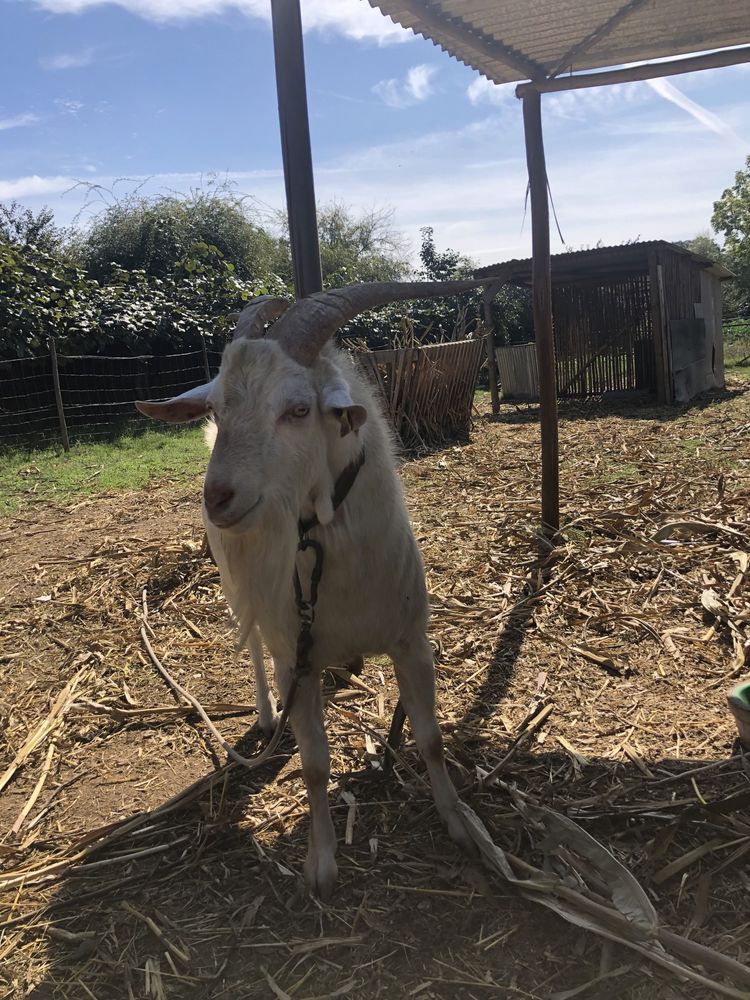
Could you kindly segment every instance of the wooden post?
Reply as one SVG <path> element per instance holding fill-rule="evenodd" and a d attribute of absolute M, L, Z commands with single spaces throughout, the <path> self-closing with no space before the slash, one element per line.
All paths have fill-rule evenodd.
<path fill-rule="evenodd" d="M 661 276 L 661 270 L 656 250 L 651 250 L 648 257 L 649 265 L 649 292 L 654 350 L 657 402 L 668 405 L 672 403 L 672 382 L 668 334 Z"/>
<path fill-rule="evenodd" d="M 203 360 L 204 368 L 207 382 L 210 382 L 212 378 L 205 339 L 203 333 L 201 333 L 201 341 Z"/>
<path fill-rule="evenodd" d="M 532 220 L 532 298 L 540 397 L 541 446 L 542 456 L 542 488 L 541 509 L 543 529 L 553 533 L 559 530 L 559 458 L 555 352 L 552 313 L 548 191 L 541 117 L 541 99 L 539 93 L 533 90 L 523 94 L 523 118 Z"/>
<path fill-rule="evenodd" d="M 50 353 L 52 377 L 57 411 L 63 448 L 67 453 L 70 449 L 70 446 L 60 384 L 57 358 L 55 341 L 53 336 L 48 336 L 48 344 Z"/>
<path fill-rule="evenodd" d="M 499 411 L 499 399 L 495 335 L 492 317 L 492 302 L 497 291 L 497 286 L 492 286 L 483 292 L 483 316 L 485 331 L 485 341 L 487 354 L 488 376 L 492 410 L 493 415 L 497 415 Z"/>
<path fill-rule="evenodd" d="M 299 0 L 271 0 L 271 4 L 279 116 L 291 251 L 296 293 L 298 299 L 322 289 L 322 283 L 316 209 L 306 92 L 303 43 Z"/>

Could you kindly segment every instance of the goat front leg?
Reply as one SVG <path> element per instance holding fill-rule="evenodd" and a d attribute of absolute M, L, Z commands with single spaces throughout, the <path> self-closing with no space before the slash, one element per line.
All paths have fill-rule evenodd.
<path fill-rule="evenodd" d="M 328 785 L 330 774 L 330 757 L 324 722 L 320 675 L 314 672 L 299 679 L 293 704 L 289 717 L 299 750 L 310 810 L 310 827 L 307 858 L 305 865 L 305 878 L 310 890 L 322 899 L 329 898 L 337 879 L 338 870 L 335 858 L 336 848 L 336 836 L 330 813 L 328 797 Z M 276 664 L 277 685 L 286 703 L 291 685 L 291 671 Z"/>
<path fill-rule="evenodd" d="M 435 714 L 435 678 L 432 648 L 424 635 L 420 634 L 399 644 L 392 654 L 401 703 L 408 717 L 417 746 L 426 764 L 436 807 L 452 839 L 470 853 L 474 853 L 473 842 L 466 830 L 457 807 L 460 798 L 446 769 L 442 737 Z"/>
<path fill-rule="evenodd" d="M 275 697 L 270 688 L 266 671 L 261 636 L 257 626 L 253 626 L 250 631 L 247 642 L 254 668 L 256 701 L 260 727 L 264 734 L 270 738 L 274 733 L 280 716 L 277 710 Z"/>

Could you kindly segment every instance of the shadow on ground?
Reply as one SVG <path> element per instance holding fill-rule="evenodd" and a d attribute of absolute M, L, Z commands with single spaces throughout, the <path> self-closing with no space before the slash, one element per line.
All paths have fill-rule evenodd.
<path fill-rule="evenodd" d="M 263 789 L 289 761 L 290 748 L 256 776 L 237 770 L 193 804 L 124 842 L 96 855 L 52 891 L 44 914 L 66 938 L 47 936 L 46 954 L 37 958 L 42 980 L 13 995 L 39 999 L 92 997 L 105 1000 L 137 997 L 211 1000 L 329 996 L 474 998 L 492 988 L 494 996 L 546 998 L 596 978 L 602 954 L 601 942 L 521 898 L 454 852 L 423 790 L 412 785 L 406 772 L 378 784 L 335 775 L 332 793 L 336 826 L 342 835 L 349 809 L 339 792 L 356 794 L 357 808 L 352 844 L 339 847 L 340 883 L 329 907 L 305 896 L 299 876 L 306 844 L 306 806 L 298 791 L 277 810 L 263 799 Z M 642 775 L 635 765 L 613 767 L 611 761 L 589 761 L 574 774 L 567 754 L 519 755 L 505 776 L 564 810 L 580 798 L 577 820 L 617 850 L 644 883 L 663 864 L 646 804 L 632 805 L 643 789 Z M 610 968 L 621 968 L 612 986 L 622 998 L 700 997 L 688 987 L 679 993 L 628 952 L 609 953 Z M 532 859 L 532 850 L 517 816 L 510 820 L 502 792 L 468 798 L 486 820 L 501 847 Z M 666 782 L 661 798 L 662 828 L 671 827 L 676 846 L 685 846 L 690 817 L 664 805 L 665 791 L 685 792 L 690 782 L 675 780 L 675 772 L 711 762 L 665 760 L 648 763 L 657 779 Z M 692 890 L 675 906 L 663 896 L 659 906 L 662 919 L 684 924 L 697 904 Z M 695 803 L 693 823 L 716 822 L 722 809 Z M 244 753 L 256 747 L 252 732 L 237 745 Z M 412 748 L 407 749 L 407 762 L 419 768 Z M 285 779 L 297 786 L 300 776 L 293 770 Z"/>
<path fill-rule="evenodd" d="M 750 382 L 736 381 L 726 388 L 702 394 L 687 404 L 671 406 L 658 405 L 651 396 L 638 394 L 582 399 L 558 399 L 558 418 L 560 422 L 573 421 L 597 421 L 617 417 L 637 421 L 656 421 L 668 423 L 679 419 L 687 414 L 698 414 L 710 407 L 737 399 L 750 392 Z M 499 414 L 486 416 L 489 423 L 514 424 L 538 423 L 539 418 L 539 404 L 533 403 L 502 401 Z"/>

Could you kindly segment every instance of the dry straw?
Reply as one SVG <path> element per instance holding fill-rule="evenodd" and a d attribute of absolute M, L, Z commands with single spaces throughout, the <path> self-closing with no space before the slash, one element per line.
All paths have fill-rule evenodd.
<path fill-rule="evenodd" d="M 252 773 L 225 758 L 223 746 L 249 758 L 264 748 L 247 701 L 251 670 L 232 656 L 233 633 L 213 566 L 201 550 L 195 485 L 163 484 L 133 496 L 106 497 L 10 520 L 2 534 L 6 591 L 0 647 L 2 733 L 6 748 L 0 781 L 0 979 L 8 996 L 124 998 L 373 997 L 576 997 L 611 992 L 623 998 L 750 996 L 748 890 L 750 772 L 725 706 L 726 689 L 749 671 L 750 400 L 737 390 L 686 412 L 562 406 L 561 436 L 565 528 L 553 546 L 539 538 L 537 427 L 534 410 L 506 407 L 499 422 L 478 421 L 471 445 L 446 449 L 406 464 L 404 474 L 411 511 L 425 556 L 433 608 L 439 707 L 450 764 L 466 804 L 464 821 L 478 849 L 475 861 L 460 858 L 440 828 L 409 733 L 387 780 L 373 766 L 397 696 L 388 665 L 376 659 L 354 686 L 327 685 L 334 816 L 340 839 L 341 885 L 330 909 L 307 900 L 299 887 L 307 834 L 305 792 L 290 736 Z M 196 700 L 219 732 L 221 744 L 209 740 Z"/>

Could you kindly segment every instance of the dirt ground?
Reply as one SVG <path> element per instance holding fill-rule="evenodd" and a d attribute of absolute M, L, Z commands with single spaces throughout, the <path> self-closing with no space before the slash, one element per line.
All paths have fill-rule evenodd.
<path fill-rule="evenodd" d="M 250 665 L 232 657 L 233 632 L 214 567 L 203 552 L 197 480 L 28 512 L 1 522 L 0 749 L 0 853 L 0 995 L 15 998 L 218 1000 L 331 997 L 506 998 L 655 998 L 750 997 L 750 973 L 692 956 L 692 978 L 562 918 L 558 894 L 530 896 L 456 851 L 441 828 L 424 781 L 424 771 L 408 733 L 391 777 L 363 775 L 386 732 L 397 695 L 387 662 L 370 661 L 358 685 L 330 690 L 327 719 L 333 762 L 331 798 L 340 845 L 340 884 L 330 906 L 308 898 L 300 886 L 307 832 L 305 792 L 291 736 L 262 771 L 227 768 L 199 720 L 181 710 L 146 656 L 140 637 L 145 589 L 153 645 L 172 674 L 206 705 L 227 740 L 246 754 L 264 745 L 254 721 Z M 498 420 L 478 412 L 471 442 L 403 463 L 407 495 L 429 574 L 441 720 L 454 779 L 516 871 L 561 877 L 572 893 L 585 880 L 562 835 L 552 837 L 543 817 L 562 814 L 586 831 L 638 880 L 666 935 L 672 931 L 738 962 L 750 964 L 750 772 L 725 703 L 728 689 L 750 671 L 750 383 L 738 382 L 684 410 L 595 402 L 562 405 L 560 423 L 564 529 L 553 546 L 540 537 L 537 410 L 505 404 Z M 121 835 L 115 825 L 161 805 L 204 777 L 190 795 Z M 590 900 L 608 895 L 607 879 L 601 879 Z M 479 780 L 495 767 L 499 782 Z"/>

